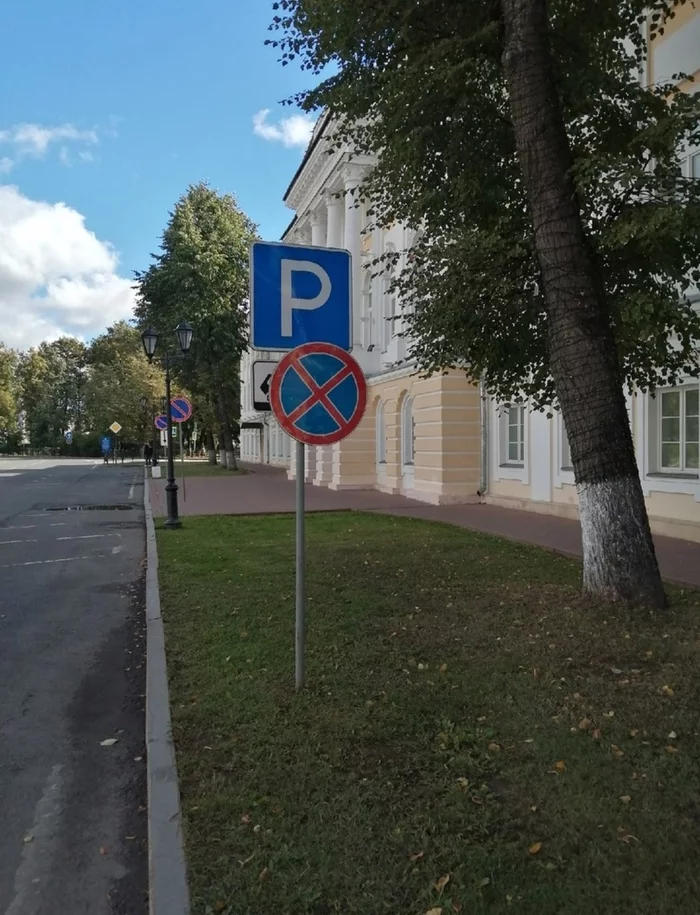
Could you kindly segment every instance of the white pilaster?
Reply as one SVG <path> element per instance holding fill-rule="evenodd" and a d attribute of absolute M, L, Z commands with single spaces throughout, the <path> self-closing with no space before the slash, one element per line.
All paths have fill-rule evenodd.
<path fill-rule="evenodd" d="M 344 182 L 345 192 L 345 209 L 344 246 L 350 253 L 352 258 L 353 312 L 353 347 L 360 347 L 362 341 L 360 316 L 362 291 L 361 274 L 361 214 L 358 195 L 351 192 L 360 184 L 359 177 L 355 174 L 345 176 Z"/>

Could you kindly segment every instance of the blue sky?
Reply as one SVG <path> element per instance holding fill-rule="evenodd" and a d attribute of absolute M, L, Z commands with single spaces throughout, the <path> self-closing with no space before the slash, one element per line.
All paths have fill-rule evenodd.
<path fill-rule="evenodd" d="M 266 238 L 277 239 L 292 215 L 282 204 L 283 193 L 300 160 L 308 127 L 298 121 L 284 127 L 283 120 L 294 113 L 277 103 L 309 83 L 309 76 L 278 63 L 276 50 L 264 45 L 273 13 L 271 0 L 128 0 L 108 4 L 88 0 L 7 0 L 3 13 L 4 49 L 0 78 L 0 176 L 7 218 L 0 217 L 0 231 L 25 247 L 15 253 L 19 263 L 36 265 L 37 252 L 53 245 L 51 256 L 46 255 L 23 307 L 36 312 L 31 330 L 15 334 L 8 342 L 21 346 L 62 330 L 89 335 L 97 327 L 87 305 L 76 307 L 76 294 L 56 321 L 54 305 L 66 299 L 66 280 L 116 296 L 116 287 L 100 286 L 106 263 L 95 247 L 90 255 L 70 253 L 63 274 L 54 248 L 70 247 L 68 222 L 76 232 L 77 213 L 84 217 L 84 228 L 118 252 L 118 266 L 112 258 L 110 270 L 122 279 L 131 277 L 132 270 L 145 267 L 166 222 L 168 211 L 189 183 L 204 179 L 221 191 L 233 192 Z M 10 297 L 23 270 L 17 265 L 11 277 L 0 275 L 0 315 L 18 312 L 18 302 Z M 270 108 L 256 136 L 253 117 Z M 38 238 L 34 254 L 25 250 L 33 235 Z M 41 218 L 41 230 L 28 229 Z"/>

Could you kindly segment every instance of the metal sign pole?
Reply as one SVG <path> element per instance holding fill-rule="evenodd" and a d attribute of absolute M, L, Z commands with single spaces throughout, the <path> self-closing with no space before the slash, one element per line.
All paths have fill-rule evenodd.
<path fill-rule="evenodd" d="M 186 501 L 185 465 L 185 462 L 183 440 L 183 434 L 182 423 L 178 423 L 179 431 L 179 439 L 181 463 L 181 474 L 183 490 L 183 501 Z"/>
<path fill-rule="evenodd" d="M 304 653 L 305 647 L 305 583 L 304 579 L 305 569 L 305 446 L 303 442 L 296 441 L 296 610 L 295 633 L 295 670 L 296 690 L 300 691 L 304 687 L 305 675 Z"/>

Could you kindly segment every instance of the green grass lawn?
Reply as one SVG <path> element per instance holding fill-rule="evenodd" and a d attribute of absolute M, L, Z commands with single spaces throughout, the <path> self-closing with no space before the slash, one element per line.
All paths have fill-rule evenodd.
<path fill-rule="evenodd" d="M 697 592 L 673 591 L 673 610 L 662 616 L 596 605 L 580 597 L 580 565 L 547 552 L 446 526 L 389 517 L 346 513 L 311 515 L 308 520 L 308 690 L 296 696 L 293 689 L 294 547 L 292 517 L 188 519 L 186 529 L 158 534 L 173 713 L 194 915 L 401 915 L 499 913 L 534 915 L 660 915 L 698 911 L 700 890 L 700 622 Z"/>

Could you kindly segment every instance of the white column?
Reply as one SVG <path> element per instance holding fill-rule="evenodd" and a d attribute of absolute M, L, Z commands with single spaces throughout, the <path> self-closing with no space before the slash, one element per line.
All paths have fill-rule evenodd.
<path fill-rule="evenodd" d="M 350 192 L 359 186 L 359 178 L 354 175 L 345 177 L 344 187 L 346 192 L 345 199 L 344 246 L 350 253 L 352 257 L 353 307 L 353 346 L 360 346 L 362 338 L 361 333 L 361 299 L 362 295 L 361 280 L 361 214 L 357 195 Z"/>
<path fill-rule="evenodd" d="M 311 244 L 314 246 L 326 247 L 326 218 L 325 211 L 319 208 L 312 213 L 311 222 Z"/>
<path fill-rule="evenodd" d="M 327 246 L 331 248 L 343 248 L 343 212 L 344 208 L 343 199 L 329 193 L 326 198 L 327 228 Z M 315 449 L 316 465 L 313 481 L 315 485 L 328 485 L 332 482 L 333 466 L 333 454 L 331 446 L 320 446 Z"/>
<path fill-rule="evenodd" d="M 339 248 L 343 247 L 343 199 L 331 194 L 327 197 L 326 205 L 327 217 L 327 246 L 333 248 Z"/>

